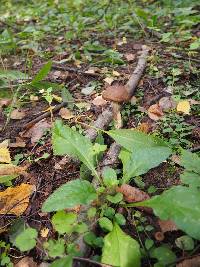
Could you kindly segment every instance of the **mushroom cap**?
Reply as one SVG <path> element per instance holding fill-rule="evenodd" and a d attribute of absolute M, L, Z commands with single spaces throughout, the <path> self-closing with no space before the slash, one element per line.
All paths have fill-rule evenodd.
<path fill-rule="evenodd" d="M 103 91 L 102 95 L 103 99 L 110 101 L 119 102 L 117 103 L 127 102 L 129 101 L 131 97 L 126 88 L 124 85 L 120 85 L 116 84 L 117 85 L 109 86 Z"/>

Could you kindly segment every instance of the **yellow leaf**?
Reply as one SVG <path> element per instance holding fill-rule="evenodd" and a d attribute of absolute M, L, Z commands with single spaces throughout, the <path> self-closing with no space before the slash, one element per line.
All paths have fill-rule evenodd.
<path fill-rule="evenodd" d="M 51 95 L 53 96 L 54 100 L 60 103 L 62 102 L 62 97 L 59 96 L 55 94 Z"/>
<path fill-rule="evenodd" d="M 16 214 L 14 215 L 19 216 L 27 209 L 29 202 L 29 198 L 31 194 L 35 191 L 35 187 L 34 185 L 26 184 L 22 184 L 19 186 L 17 186 L 13 188 L 10 187 L 5 190 L 6 191 L 0 192 L 0 205 L 1 207 L 0 214 Z"/>
<path fill-rule="evenodd" d="M 45 228 L 41 229 L 40 233 L 41 237 L 46 238 L 48 236 L 49 230 L 48 228 Z"/>
<path fill-rule="evenodd" d="M 177 112 L 182 112 L 180 113 L 188 114 L 189 116 L 190 112 L 190 104 L 188 100 L 183 100 L 179 102 L 177 106 Z"/>
<path fill-rule="evenodd" d="M 10 153 L 8 149 L 9 148 L 3 148 L 5 147 L 1 148 L 0 146 L 0 162 L 3 163 L 11 163 Z"/>

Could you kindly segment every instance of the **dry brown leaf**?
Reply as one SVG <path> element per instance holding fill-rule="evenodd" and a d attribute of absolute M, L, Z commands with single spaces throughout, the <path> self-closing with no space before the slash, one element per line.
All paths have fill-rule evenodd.
<path fill-rule="evenodd" d="M 59 112 L 59 114 L 62 118 L 67 120 L 75 117 L 69 109 L 65 108 L 61 108 Z"/>
<path fill-rule="evenodd" d="M 176 107 L 176 105 L 175 101 L 173 101 L 171 97 L 162 97 L 159 101 L 159 105 L 163 111 L 168 111 L 166 110 L 172 109 Z"/>
<path fill-rule="evenodd" d="M 171 160 L 175 163 L 179 165 L 180 165 L 180 156 L 179 156 L 175 154 L 171 156 Z"/>
<path fill-rule="evenodd" d="M 46 130 L 50 128 L 52 126 L 46 121 L 48 120 L 44 119 L 40 121 L 33 126 L 27 131 L 20 134 L 24 137 L 31 138 L 31 143 L 33 144 L 39 141 L 43 135 L 46 131 Z"/>
<path fill-rule="evenodd" d="M 97 96 L 97 97 L 93 99 L 92 104 L 96 106 L 103 106 L 107 104 L 107 101 L 102 98 L 102 94 L 101 96 Z"/>
<path fill-rule="evenodd" d="M 39 100 L 39 97 L 34 95 L 30 95 L 30 101 L 34 101 L 32 102 L 37 101 Z"/>
<path fill-rule="evenodd" d="M 21 175 L 26 173 L 27 166 L 19 167 L 21 166 L 16 166 L 12 164 L 0 164 L 0 176 L 7 175 Z"/>
<path fill-rule="evenodd" d="M 103 91 L 102 95 L 103 99 L 110 101 L 119 102 L 126 102 L 130 100 L 130 96 L 125 86 L 121 85 L 115 85 L 105 88 L 107 89 Z"/>
<path fill-rule="evenodd" d="M 143 123 L 142 123 L 137 127 L 137 131 L 138 130 L 145 133 L 149 133 L 151 129 L 151 125 L 149 123 L 145 122 Z"/>
<path fill-rule="evenodd" d="M 125 201 L 129 203 L 138 202 L 145 200 L 150 198 L 148 194 L 141 190 L 135 187 L 133 187 L 127 184 L 123 184 L 123 185 L 117 188 L 117 192 L 119 192 L 123 194 L 124 198 Z"/>
<path fill-rule="evenodd" d="M 164 114 L 161 108 L 158 104 L 154 104 L 150 106 L 148 110 L 148 114 L 149 118 L 150 118 L 155 121 L 160 120 L 163 116 Z"/>
<path fill-rule="evenodd" d="M 200 256 L 193 256 L 192 258 L 183 260 L 183 261 L 177 264 L 176 263 L 176 267 L 200 267 Z"/>
<path fill-rule="evenodd" d="M 131 53 L 127 53 L 124 55 L 127 61 L 130 62 L 135 60 L 136 56 L 136 55 Z"/>
<path fill-rule="evenodd" d="M 23 140 L 22 138 L 18 137 L 16 137 L 16 142 L 14 143 L 9 143 L 9 147 L 15 148 L 20 147 L 25 147 L 26 145 L 26 144 Z"/>
<path fill-rule="evenodd" d="M 4 99 L 0 99 L 0 109 L 2 107 L 6 107 L 7 106 L 11 103 L 11 99 L 5 98 Z"/>
<path fill-rule="evenodd" d="M 177 105 L 177 112 L 178 112 L 189 115 L 190 113 L 190 104 L 188 100 L 184 100 L 180 101 Z"/>
<path fill-rule="evenodd" d="M 11 163 L 11 160 L 10 153 L 8 149 L 9 148 L 1 148 L 0 146 L 0 163 Z"/>
<path fill-rule="evenodd" d="M 158 223 L 161 229 L 161 230 L 163 233 L 171 231 L 177 231 L 178 229 L 174 222 L 170 220 L 158 220 Z"/>
<path fill-rule="evenodd" d="M 16 109 L 15 109 L 11 112 L 10 117 L 11 119 L 15 120 L 19 120 L 23 119 L 26 115 L 25 111 Z"/>
<path fill-rule="evenodd" d="M 115 79 L 114 77 L 107 77 L 103 80 L 108 84 L 111 85 Z"/>
<path fill-rule="evenodd" d="M 26 257 L 22 259 L 18 262 L 18 263 L 13 266 L 16 267 L 37 267 L 36 261 L 35 263 L 33 260 L 34 259 L 30 257 Z"/>
<path fill-rule="evenodd" d="M 15 214 L 16 216 L 20 216 L 26 209 L 28 206 L 29 202 L 29 198 L 31 194 L 35 191 L 35 187 L 34 185 L 26 184 L 21 184 L 20 186 L 12 187 L 14 188 L 8 187 L 5 191 L 1 192 L 0 193 L 0 205 L 1 207 L 0 214 Z"/>
<path fill-rule="evenodd" d="M 49 229 L 45 227 L 46 228 L 41 229 L 40 233 L 41 237 L 46 238 L 48 236 L 49 230 Z"/>

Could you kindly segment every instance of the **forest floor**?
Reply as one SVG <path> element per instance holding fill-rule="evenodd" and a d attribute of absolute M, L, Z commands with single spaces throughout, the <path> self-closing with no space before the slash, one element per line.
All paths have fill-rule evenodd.
<path fill-rule="evenodd" d="M 107 130 L 119 128 L 134 129 L 163 139 L 173 148 L 174 154 L 158 166 L 132 179 L 129 184 L 152 196 L 159 194 L 175 185 L 180 185 L 180 173 L 184 170 L 180 167 L 179 148 L 194 152 L 198 155 L 200 146 L 200 121 L 199 114 L 200 94 L 199 89 L 200 83 L 199 70 L 200 64 L 199 53 L 200 49 L 199 6 L 197 1 L 174 1 L 170 4 L 165 1 L 138 1 L 138 4 L 126 1 L 73 1 L 47 1 L 5 1 L 0 10 L 0 150 L 0 194 L 0 231 L 1 235 L 0 248 L 0 256 L 1 266 L 46 266 L 66 254 L 59 251 L 58 241 L 62 235 L 54 230 L 51 219 L 53 214 L 41 210 L 44 201 L 61 185 L 84 176 L 80 171 L 80 164 L 66 156 L 54 155 L 52 148 L 52 128 L 55 120 L 59 119 L 82 135 L 87 128 L 95 122 L 99 115 L 111 105 L 111 101 L 102 99 L 102 92 L 108 87 L 119 83 L 125 85 L 137 65 L 143 45 L 148 46 L 149 50 L 146 68 L 131 100 L 122 104 L 113 121 L 108 125 Z M 120 224 L 123 231 L 138 241 L 142 249 L 142 266 L 200 266 L 198 257 L 195 261 L 198 265 L 186 261 L 200 255 L 200 242 L 178 229 L 173 229 L 174 225 L 168 225 L 169 229 L 162 229 L 158 219 L 154 214 L 138 210 L 133 224 L 130 214 L 135 208 L 129 210 L 121 208 L 119 203 L 109 206 L 124 217 L 126 222 Z M 13 229 L 17 224 L 37 230 L 37 244 L 29 248 L 21 249 L 20 244 L 16 246 L 16 236 L 20 233 Z M 102 244 L 93 244 L 87 257 L 89 259 L 85 266 L 107 266 L 100 262 Z M 2 170 L 6 163 L 21 167 L 19 173 L 15 170 L 5 176 Z M 27 197 L 20 185 L 34 185 L 34 190 Z M 73 248 L 75 263 L 81 262 L 79 266 L 84 266 L 81 255 Z M 98 225 L 95 232 L 98 237 L 105 237 L 105 231 Z M 119 177 L 123 165 L 118 160 L 112 168 L 116 169 Z M 104 141 L 108 149 L 113 140 L 105 134 Z M 27 201 L 17 207 L 10 207 L 11 203 L 16 203 L 16 199 Z M 154 248 L 167 248 L 166 252 L 160 250 L 159 255 L 152 252 Z M 53 239 L 50 249 L 42 245 Z M 179 240 L 187 235 L 187 242 L 183 239 L 184 246 Z M 22 242 L 31 242 L 28 236 Z M 65 233 L 65 247 L 68 241 Z M 44 114 L 42 121 L 37 119 Z M 58 264 L 53 266 L 71 266 Z M 122 267 L 135 266 L 131 265 L 122 265 Z M 55 107 L 60 107 L 55 113 Z M 13 192 L 7 189 L 16 189 Z"/>

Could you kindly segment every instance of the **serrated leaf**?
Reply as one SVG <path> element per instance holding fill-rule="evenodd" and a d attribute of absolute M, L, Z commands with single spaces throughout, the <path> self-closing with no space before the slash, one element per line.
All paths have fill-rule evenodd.
<path fill-rule="evenodd" d="M 63 185 L 59 188 L 52 194 L 49 197 L 44 203 L 42 207 L 43 212 L 48 212 L 62 210 L 68 208 L 72 208 L 78 205 L 86 205 L 90 204 L 93 200 L 95 200 L 97 196 L 96 192 L 94 188 L 89 182 L 84 180 L 83 180 L 78 179 L 71 181 Z"/>
<path fill-rule="evenodd" d="M 69 127 L 68 126 L 64 126 L 61 121 L 56 121 L 54 125 L 53 130 L 52 138 L 54 154 L 57 155 L 66 155 L 66 154 L 77 158 L 87 166 L 98 179 L 99 179 L 98 173 L 95 169 L 95 158 L 93 154 L 93 146 L 89 139 L 88 139 L 77 132 L 73 130 Z"/>
<path fill-rule="evenodd" d="M 65 211 L 58 211 L 57 213 L 53 215 L 52 219 L 52 223 L 56 231 L 61 234 L 67 233 L 72 233 L 73 231 L 74 225 L 77 219 L 77 215 L 71 212 L 66 213 Z"/>
<path fill-rule="evenodd" d="M 55 240 L 49 239 L 51 240 L 47 240 L 49 241 L 44 243 L 44 248 L 48 250 L 48 254 L 49 256 L 54 258 L 57 257 L 62 257 L 64 255 L 65 249 L 65 241 L 62 239 Z"/>
<path fill-rule="evenodd" d="M 139 148 L 132 152 L 130 152 L 126 150 L 122 150 L 120 153 L 119 157 L 121 160 L 123 164 L 123 175 L 122 182 L 125 183 L 129 182 L 129 180 L 133 177 L 138 176 L 144 174 L 152 168 L 156 167 L 157 166 L 161 163 L 167 158 L 168 158 L 171 153 L 171 149 L 167 147 L 163 146 L 156 146 L 154 147 L 149 147 Z"/>
<path fill-rule="evenodd" d="M 170 189 L 163 192 L 161 195 L 153 197 L 151 199 L 141 202 L 133 204 L 127 206 L 145 206 L 153 208 L 154 212 L 156 216 L 163 220 L 170 220 L 174 221 L 178 228 L 184 231 L 192 237 L 200 240 L 199 224 L 200 218 L 200 194 L 198 189 L 194 188 L 190 188 L 182 186 L 175 186 Z"/>
<path fill-rule="evenodd" d="M 143 148 L 161 147 L 166 147 L 168 148 L 167 144 L 161 139 L 144 133 L 140 131 L 135 130 L 123 129 L 119 129 L 115 130 L 111 130 L 106 133 L 111 136 L 116 142 L 129 151 L 133 151 L 138 149 Z"/>
<path fill-rule="evenodd" d="M 16 237 L 15 242 L 16 247 L 18 247 L 20 251 L 27 251 L 35 247 L 36 243 L 36 239 L 38 234 L 36 230 L 37 229 L 31 228 L 27 228 Z"/>
<path fill-rule="evenodd" d="M 110 233 L 105 236 L 102 257 L 101 262 L 105 264 L 108 264 L 113 266 L 128 267 L 139 267 L 140 265 L 140 257 L 141 259 L 140 248 L 138 242 L 127 235 L 121 230 L 119 226 L 115 223 L 113 229 Z"/>
<path fill-rule="evenodd" d="M 34 84 L 39 82 L 43 80 L 48 74 L 51 69 L 52 63 L 52 61 L 50 61 L 44 65 L 39 71 L 33 79 L 31 83 L 32 83 L 33 86 Z"/>

